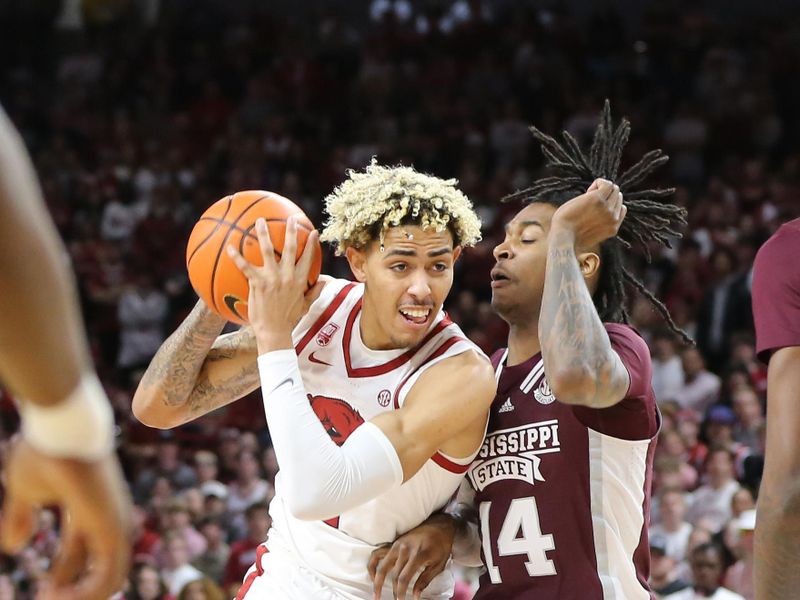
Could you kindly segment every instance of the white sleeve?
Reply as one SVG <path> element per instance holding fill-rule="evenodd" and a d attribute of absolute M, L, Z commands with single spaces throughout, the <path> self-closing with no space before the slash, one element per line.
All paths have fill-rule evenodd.
<path fill-rule="evenodd" d="M 307 398 L 295 352 L 287 349 L 267 353 L 257 357 L 262 386 L 262 393 L 266 416 L 281 475 L 281 494 L 290 512 L 297 518 L 305 520 L 322 520 L 331 518 L 370 500 L 402 483 L 403 471 L 397 452 L 385 434 L 374 424 L 367 422 L 358 427 L 340 448 L 334 443 L 313 411 Z"/>

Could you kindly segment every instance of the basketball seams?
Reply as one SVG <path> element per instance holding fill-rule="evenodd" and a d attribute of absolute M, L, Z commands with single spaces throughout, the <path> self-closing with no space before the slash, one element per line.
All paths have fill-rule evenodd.
<path fill-rule="evenodd" d="M 269 192 L 256 193 L 245 191 L 226 196 L 215 208 L 211 208 L 198 218 L 196 230 L 191 237 L 191 247 L 186 264 L 193 285 L 197 284 L 198 294 L 208 302 L 208 306 L 226 319 L 241 323 L 242 318 L 236 309 L 230 306 L 228 295 L 237 298 L 246 293 L 246 281 L 240 282 L 240 276 L 231 272 L 232 260 L 225 261 L 222 252 L 230 244 L 238 246 L 241 254 L 255 260 L 254 249 L 250 241 L 259 242 L 254 230 L 256 218 L 264 218 L 274 239 L 278 242 L 285 241 L 285 228 L 281 230 L 280 223 L 286 224 L 287 220 L 295 215 L 303 220 L 298 223 L 298 246 L 307 245 L 309 235 L 315 228 L 302 211 L 290 201 L 277 202 Z M 313 273 L 319 273 L 321 260 L 319 244 L 316 244 Z M 282 249 L 274 251 L 276 260 L 280 260 L 283 256 Z M 306 290 L 310 289 L 315 282 L 308 278 L 306 282 Z M 300 230 L 305 231 L 306 237 L 299 234 Z M 272 229 L 271 223 L 276 223 L 276 230 Z M 263 211 L 258 207 L 259 203 L 264 207 Z"/>
<path fill-rule="evenodd" d="M 215 261 L 212 269 L 210 290 L 211 299 L 215 310 L 219 313 L 221 313 L 216 299 L 215 288 L 215 281 L 218 264 L 223 251 L 230 236 L 239 220 L 250 210 L 264 199 L 269 197 L 269 195 L 265 195 L 256 199 L 250 204 L 236 217 L 226 233 L 219 247 Z"/>
<path fill-rule="evenodd" d="M 186 262 L 187 268 L 188 270 L 191 261 L 202 246 L 212 238 L 222 224 L 227 223 L 224 220 L 231 208 L 233 200 L 233 195 L 226 197 L 227 205 L 225 211 L 221 219 L 212 218 L 217 224 L 207 236 L 199 243 L 195 247 Z M 199 219 L 202 220 L 209 219 L 208 217 Z"/>
<path fill-rule="evenodd" d="M 234 228 L 241 233 L 253 238 L 256 239 L 253 235 L 248 232 L 254 228 L 252 226 L 245 229 L 238 226 L 235 222 L 231 223 L 223 219 L 227 213 L 221 218 L 213 217 L 202 217 L 197 221 L 212 221 L 220 224 L 227 225 Z M 280 222 L 285 223 L 287 219 L 279 218 L 265 218 L 266 223 Z M 314 229 L 301 222 L 296 222 L 297 226 L 305 230 L 310 233 Z"/>

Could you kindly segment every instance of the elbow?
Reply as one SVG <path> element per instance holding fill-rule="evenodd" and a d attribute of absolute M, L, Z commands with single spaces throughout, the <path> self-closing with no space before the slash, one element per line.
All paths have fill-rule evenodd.
<path fill-rule="evenodd" d="M 290 491 L 284 495 L 284 501 L 287 509 L 291 515 L 297 519 L 304 521 L 316 521 L 329 519 L 335 517 L 337 514 L 331 514 L 330 507 L 326 507 L 317 499 L 321 496 L 308 490 L 304 490 L 301 494 L 296 491 Z"/>
<path fill-rule="evenodd" d="M 597 381 L 596 377 L 588 368 L 578 367 L 566 369 L 555 369 L 554 373 L 547 372 L 547 383 L 556 399 L 563 403 L 573 405 L 589 405 L 596 391 Z"/>
<path fill-rule="evenodd" d="M 145 395 L 138 389 L 133 398 L 131 407 L 134 417 L 143 424 L 149 427 L 159 429 L 171 429 L 183 423 L 174 415 L 168 414 L 166 410 L 160 410 L 156 407 L 159 399 L 150 394 Z M 165 409 L 168 408 L 166 404 L 162 402 Z"/>

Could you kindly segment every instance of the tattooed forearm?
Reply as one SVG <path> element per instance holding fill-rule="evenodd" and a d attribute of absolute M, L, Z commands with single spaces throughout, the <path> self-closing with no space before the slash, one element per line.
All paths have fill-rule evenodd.
<path fill-rule="evenodd" d="M 225 324 L 224 320 L 207 309 L 200 301 L 198 303 L 190 314 L 175 332 L 166 340 L 152 360 L 140 383 L 140 387 L 144 389 L 158 387 L 164 403 L 170 407 L 185 403 L 192 390 L 205 358 Z"/>
<path fill-rule="evenodd" d="M 593 406 L 607 405 L 610 396 L 615 395 L 614 375 L 618 361 L 611 347 L 608 336 L 598 314 L 578 263 L 571 235 L 553 232 L 549 245 L 545 279 L 539 322 L 539 338 L 546 372 L 571 374 L 572 383 L 583 392 L 576 402 Z M 564 396 L 563 401 L 572 401 Z"/>
<path fill-rule="evenodd" d="M 200 416 L 227 404 L 253 391 L 259 387 L 260 379 L 256 360 L 244 366 L 236 373 L 229 377 L 224 377 L 212 383 L 207 374 L 203 373 L 189 396 L 189 408 L 192 416 Z"/>

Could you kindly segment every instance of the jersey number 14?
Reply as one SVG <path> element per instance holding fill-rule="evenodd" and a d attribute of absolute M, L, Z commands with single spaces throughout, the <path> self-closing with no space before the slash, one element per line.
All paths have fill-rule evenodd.
<path fill-rule="evenodd" d="M 497 538 L 497 556 L 527 555 L 525 566 L 530 577 L 556 575 L 556 570 L 553 561 L 547 558 L 546 552 L 555 550 L 554 535 L 542 533 L 536 500 L 532 497 L 513 499 Z M 483 550 L 490 579 L 493 584 L 503 583 L 499 569 L 494 563 L 494 549 L 491 543 L 490 520 L 491 500 L 480 503 L 480 518 Z"/>

